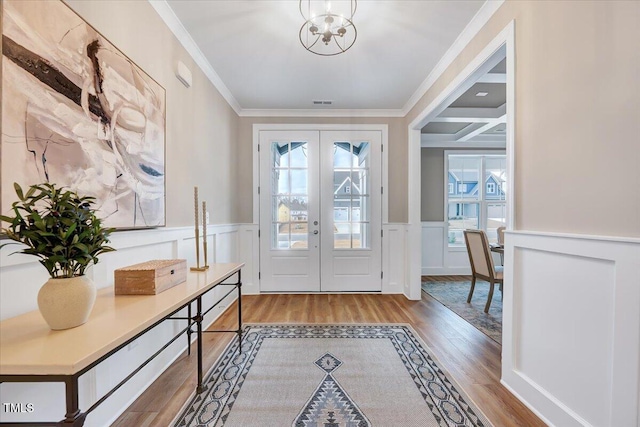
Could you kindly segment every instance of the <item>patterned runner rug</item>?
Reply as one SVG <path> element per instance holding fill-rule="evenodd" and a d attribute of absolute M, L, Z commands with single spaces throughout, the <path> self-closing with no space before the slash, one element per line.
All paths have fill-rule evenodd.
<path fill-rule="evenodd" d="M 491 426 L 485 417 L 443 371 L 414 331 L 406 325 L 246 325 L 240 354 L 234 339 L 215 364 L 205 380 L 205 391 L 189 400 L 175 424 L 176 427 L 224 426 L 260 427 L 277 426 L 351 427 L 388 426 L 398 427 Z"/>
<path fill-rule="evenodd" d="M 496 285 L 491 305 L 488 313 L 484 313 L 484 307 L 487 300 L 489 289 L 489 283 L 478 280 L 475 287 L 471 303 L 466 303 L 470 287 L 470 281 L 453 281 L 431 282 L 422 282 L 422 290 L 427 293 L 461 317 L 476 328 L 500 344 L 502 336 L 502 294 Z"/>

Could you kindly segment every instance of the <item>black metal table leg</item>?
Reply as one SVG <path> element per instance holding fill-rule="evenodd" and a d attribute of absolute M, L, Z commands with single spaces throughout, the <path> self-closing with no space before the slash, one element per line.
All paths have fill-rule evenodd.
<path fill-rule="evenodd" d="M 197 375 L 198 379 L 196 392 L 201 394 L 204 389 L 203 386 L 203 366 L 202 357 L 203 345 L 202 340 L 203 336 L 202 329 L 202 300 L 201 296 L 198 296 L 197 301 L 197 311 L 195 319 L 197 326 Z"/>
<path fill-rule="evenodd" d="M 189 302 L 187 308 L 188 308 L 188 312 L 187 317 L 188 317 L 189 327 L 187 331 L 187 337 L 188 341 L 187 346 L 187 354 L 190 355 L 191 353 L 191 346 L 190 348 L 191 340 L 191 335 L 193 332 L 190 325 L 192 317 L 191 302 Z"/>
<path fill-rule="evenodd" d="M 66 410 L 65 419 L 59 423 L 64 426 L 80 427 L 83 426 L 87 414 L 81 412 L 79 408 L 78 387 L 78 376 L 70 376 L 65 378 L 66 402 Z"/>
<path fill-rule="evenodd" d="M 238 336 L 238 345 L 239 353 L 242 353 L 242 296 L 242 292 L 241 290 L 242 286 L 241 275 L 241 271 L 238 271 L 238 281 L 237 285 L 238 293 L 238 332 L 237 330 Z"/>

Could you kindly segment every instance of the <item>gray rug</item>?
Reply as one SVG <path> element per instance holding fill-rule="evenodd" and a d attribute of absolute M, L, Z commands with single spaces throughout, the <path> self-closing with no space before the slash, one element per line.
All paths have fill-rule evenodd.
<path fill-rule="evenodd" d="M 489 289 L 489 283 L 484 281 L 477 281 L 471 303 L 467 304 L 467 298 L 470 287 L 470 281 L 450 282 L 422 282 L 422 289 L 427 293 L 495 341 L 501 344 L 502 330 L 502 294 L 496 285 L 489 313 L 484 313 L 484 307 L 487 300 Z"/>
<path fill-rule="evenodd" d="M 176 423 L 176 427 L 232 426 L 255 427 L 281 426 L 348 427 L 393 426 L 413 427 L 492 426 L 485 417 L 450 379 L 411 328 L 404 325 L 246 325 L 242 346 L 242 353 L 238 353 L 238 340 L 233 340 L 215 364 L 205 380 L 205 391 L 189 400 Z"/>

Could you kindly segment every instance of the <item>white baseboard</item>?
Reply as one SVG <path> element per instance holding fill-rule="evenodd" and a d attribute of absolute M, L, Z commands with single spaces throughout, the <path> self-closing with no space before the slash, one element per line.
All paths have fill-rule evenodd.
<path fill-rule="evenodd" d="M 639 426 L 640 376 L 640 271 L 640 239 L 531 232 L 507 232 L 505 239 L 505 284 L 504 288 L 502 382 L 551 426 Z"/>

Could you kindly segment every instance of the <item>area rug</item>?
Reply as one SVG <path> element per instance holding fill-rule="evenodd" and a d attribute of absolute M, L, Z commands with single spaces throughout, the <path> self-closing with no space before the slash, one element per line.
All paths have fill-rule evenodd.
<path fill-rule="evenodd" d="M 501 344 L 502 330 L 502 294 L 496 285 L 489 313 L 484 313 L 484 307 L 487 300 L 489 289 L 489 282 L 477 281 L 471 303 L 466 303 L 470 287 L 470 281 L 444 281 L 442 282 L 422 282 L 422 290 L 427 293 L 495 341 Z"/>
<path fill-rule="evenodd" d="M 254 325 L 246 326 L 240 353 L 236 339 L 232 341 L 206 377 L 205 390 L 190 400 L 175 423 L 177 427 L 213 426 L 274 427 L 288 426 L 301 427 L 358 427 L 381 426 L 425 427 L 464 426 L 492 426 L 485 417 L 440 367 L 427 348 L 408 325 Z"/>

